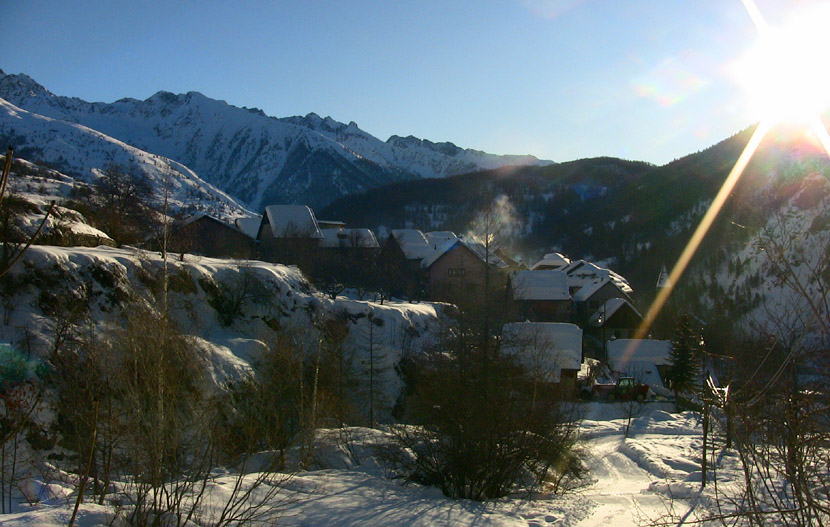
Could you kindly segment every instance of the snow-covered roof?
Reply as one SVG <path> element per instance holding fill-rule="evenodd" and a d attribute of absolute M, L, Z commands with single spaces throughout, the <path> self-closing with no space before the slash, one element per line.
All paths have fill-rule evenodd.
<path fill-rule="evenodd" d="M 340 228 L 325 228 L 320 230 L 324 238 L 320 242 L 320 247 L 329 248 L 347 247 L 350 248 L 376 248 L 380 246 L 374 234 L 370 229 L 362 228 L 354 228 L 350 229 Z"/>
<path fill-rule="evenodd" d="M 540 260 L 534 264 L 531 268 L 533 270 L 561 269 L 566 267 L 570 264 L 570 260 L 566 257 L 559 253 L 548 253 Z"/>
<path fill-rule="evenodd" d="M 189 216 L 176 222 L 175 225 L 179 227 L 183 227 L 205 218 L 206 218 L 231 229 L 247 235 L 247 233 L 239 229 L 237 223 L 233 225 L 229 224 L 214 216 L 209 214 L 200 212 Z"/>
<path fill-rule="evenodd" d="M 462 245 L 461 239 L 458 239 L 453 241 L 448 241 L 441 245 L 421 261 L 421 267 L 425 269 L 430 267 L 439 259 L 458 245 Z"/>
<path fill-rule="evenodd" d="M 424 234 L 428 244 L 436 250 L 445 244 L 451 241 L 455 241 L 459 239 L 457 235 L 451 231 L 432 231 Z"/>
<path fill-rule="evenodd" d="M 256 238 L 263 216 L 257 215 L 250 217 L 241 217 L 236 219 L 235 222 L 236 228 L 251 238 Z"/>
<path fill-rule="evenodd" d="M 219 221 L 215 217 L 208 215 L 210 214 L 200 212 L 188 216 L 179 220 L 175 221 L 174 225 L 181 227 L 188 225 L 206 217 Z"/>
<path fill-rule="evenodd" d="M 267 221 L 275 238 L 285 238 L 294 237 L 301 238 L 324 239 L 313 212 L 308 206 L 300 205 L 270 205 L 265 208 L 265 215 L 262 220 L 262 224 L 257 235 L 258 240 L 261 235 L 261 229 Z"/>
<path fill-rule="evenodd" d="M 420 260 L 430 255 L 434 250 L 427 241 L 423 233 L 417 229 L 393 229 L 391 234 L 397 242 L 402 250 L 407 260 Z"/>
<path fill-rule="evenodd" d="M 587 265 L 596 268 L 596 266 L 594 266 L 588 262 L 584 260 L 580 259 L 581 260 L 574 260 L 569 263 L 563 270 L 565 272 L 569 275 L 571 275 L 581 268 Z"/>
<path fill-rule="evenodd" d="M 602 268 L 590 262 L 582 260 L 575 260 L 562 270 L 568 275 L 568 284 L 570 288 L 576 288 L 577 290 L 573 296 L 574 300 L 580 302 L 585 301 L 608 282 L 610 282 L 626 295 L 632 294 L 633 290 L 626 279 L 617 273 L 608 269 Z"/>
<path fill-rule="evenodd" d="M 641 319 L 642 316 L 631 303 L 624 299 L 618 298 L 611 298 L 606 301 L 598 310 L 589 317 L 589 323 L 593 326 L 600 327 L 616 313 L 621 308 L 625 305 L 628 305 Z"/>
<path fill-rule="evenodd" d="M 607 350 L 608 360 L 615 371 L 623 372 L 630 368 L 635 362 L 658 365 L 670 365 L 671 341 L 665 340 L 637 339 L 617 339 L 607 342 Z"/>
<path fill-rule="evenodd" d="M 478 256 L 483 262 L 488 255 L 487 261 L 492 265 L 499 268 L 505 268 L 509 266 L 505 261 L 496 254 L 497 248 L 493 247 L 490 248 L 489 255 L 486 247 L 481 243 L 461 239 L 460 241 Z"/>
<path fill-rule="evenodd" d="M 330 229 L 343 228 L 347 225 L 345 222 L 337 220 L 323 220 L 317 219 L 318 225 L 321 229 Z"/>
<path fill-rule="evenodd" d="M 514 273 L 511 277 L 511 281 L 513 298 L 517 300 L 570 300 L 567 277 L 564 272 L 557 270 L 526 270 Z"/>
<path fill-rule="evenodd" d="M 459 237 L 457 239 L 448 241 L 434 250 L 426 257 L 421 261 L 421 268 L 429 268 L 444 255 L 448 253 L 459 246 L 465 247 L 483 262 L 487 253 L 486 249 L 482 244 L 468 241 Z M 488 260 L 491 265 L 500 268 L 504 268 L 508 266 L 502 259 L 491 251 Z"/>
<path fill-rule="evenodd" d="M 627 280 L 621 275 L 611 270 L 608 270 L 608 275 L 610 280 L 625 293 L 629 294 L 633 292 L 633 288 L 632 288 Z"/>
<path fill-rule="evenodd" d="M 367 248 L 379 248 L 379 243 L 373 231 L 367 228 L 354 228 L 350 229 L 344 229 L 347 240 L 355 240 L 356 246 Z"/>
<path fill-rule="evenodd" d="M 575 302 L 585 302 L 606 284 L 611 283 L 610 279 L 606 278 L 596 278 L 594 279 L 582 281 L 578 290 L 574 293 L 573 298 Z M 569 279 L 569 285 L 573 287 L 574 282 Z"/>
<path fill-rule="evenodd" d="M 533 370 L 546 372 L 551 378 L 551 382 L 559 382 L 561 369 L 579 370 L 582 362 L 582 329 L 573 324 L 563 323 L 537 322 L 507 323 L 502 330 L 503 352 L 518 355 L 523 365 Z"/>
<path fill-rule="evenodd" d="M 610 280 L 626 294 L 630 294 L 633 290 L 628 282 L 624 277 L 613 271 L 605 268 L 600 267 L 590 262 L 583 260 L 575 260 L 562 270 L 569 276 L 569 285 L 572 287 L 580 287 L 596 282 L 596 280 L 606 278 Z"/>

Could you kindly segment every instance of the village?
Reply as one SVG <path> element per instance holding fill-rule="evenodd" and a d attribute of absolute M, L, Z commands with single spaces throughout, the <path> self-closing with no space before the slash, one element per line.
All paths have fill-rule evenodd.
<path fill-rule="evenodd" d="M 649 385 L 649 396 L 672 394 L 666 387 L 670 367 L 671 341 L 631 338 L 644 319 L 632 300 L 633 291 L 627 280 L 617 273 L 584 260 L 572 260 L 559 253 L 549 253 L 529 266 L 506 253 L 497 243 L 488 244 L 448 231 L 423 232 L 414 228 L 392 229 L 377 236 L 371 229 L 346 226 L 345 222 L 317 219 L 312 209 L 304 205 L 267 205 L 261 217 L 238 219 L 233 226 L 203 213 L 175 224 L 170 251 L 222 258 L 252 258 L 299 267 L 321 291 L 333 297 L 352 290 L 358 297 L 383 301 L 391 297 L 413 301 L 441 302 L 473 310 L 484 302 L 488 294 L 497 306 L 506 351 L 513 349 L 527 360 L 543 361 L 533 366 L 547 370 L 550 379 L 565 396 L 591 398 L 591 384 L 599 377 L 609 383 L 621 377 L 636 377 L 637 383 Z M 664 270 L 656 286 L 663 286 L 666 279 Z"/>
<path fill-rule="evenodd" d="M 9 2 L 1 37 L 7 50 L 0 71 L 0 137 L 8 147 L 0 158 L 0 527 L 231 527 L 252 526 L 517 527 L 830 526 L 830 69 L 821 68 L 829 51 L 830 1 L 604 2 L 522 0 L 513 2 L 258 2 L 59 2 Z"/>

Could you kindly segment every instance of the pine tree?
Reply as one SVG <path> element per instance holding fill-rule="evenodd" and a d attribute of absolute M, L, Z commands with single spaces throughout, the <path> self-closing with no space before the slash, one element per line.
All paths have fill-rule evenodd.
<path fill-rule="evenodd" d="M 686 314 L 681 314 L 676 324 L 670 355 L 671 368 L 670 373 L 671 383 L 676 399 L 680 392 L 688 392 L 697 390 L 700 367 L 701 341 L 700 333 L 695 330 L 690 316 Z"/>

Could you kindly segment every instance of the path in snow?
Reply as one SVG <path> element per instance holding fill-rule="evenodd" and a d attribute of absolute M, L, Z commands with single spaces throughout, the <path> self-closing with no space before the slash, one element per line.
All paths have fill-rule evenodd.
<path fill-rule="evenodd" d="M 654 517 L 664 511 L 664 503 L 660 496 L 648 491 L 648 487 L 654 480 L 653 476 L 641 468 L 629 457 L 617 450 L 624 440 L 619 436 L 611 436 L 593 441 L 587 462 L 592 476 L 598 481 L 586 490 L 583 495 L 597 504 L 591 515 L 578 525 L 582 527 L 607 526 L 621 527 L 629 525 L 635 526 L 646 517 Z"/>
<path fill-rule="evenodd" d="M 587 518 L 576 524 L 580 527 L 621 527 L 645 525 L 667 514 L 669 504 L 666 495 L 653 492 L 650 488 L 651 483 L 663 481 L 660 477 L 642 467 L 627 454 L 631 449 L 625 447 L 626 441 L 623 434 L 624 420 L 612 420 L 620 410 L 612 405 L 599 405 L 590 406 L 586 420 L 599 419 L 589 434 L 586 463 L 590 471 L 590 477 L 597 481 L 582 492 L 584 497 L 595 503 L 596 507 Z M 688 509 L 688 505 L 675 500 L 673 512 L 684 514 Z M 675 443 L 671 435 L 655 434 L 658 444 L 664 441 Z M 636 421 L 645 417 L 634 418 L 637 425 L 643 423 Z M 632 422 L 632 433 L 636 426 Z"/>

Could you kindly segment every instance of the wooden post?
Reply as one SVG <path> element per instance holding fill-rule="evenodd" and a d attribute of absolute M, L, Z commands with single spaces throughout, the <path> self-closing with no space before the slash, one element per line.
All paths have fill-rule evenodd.
<path fill-rule="evenodd" d="M 709 422 L 709 403 L 707 399 L 704 399 L 703 406 L 703 414 L 702 418 L 703 424 L 703 442 L 701 466 L 702 470 L 702 486 L 705 487 L 707 480 L 707 446 Z"/>
<path fill-rule="evenodd" d="M 732 418 L 732 399 L 729 388 L 727 384 L 724 400 L 724 409 L 726 416 L 726 442 L 725 446 L 728 450 L 732 448 L 733 425 Z"/>

